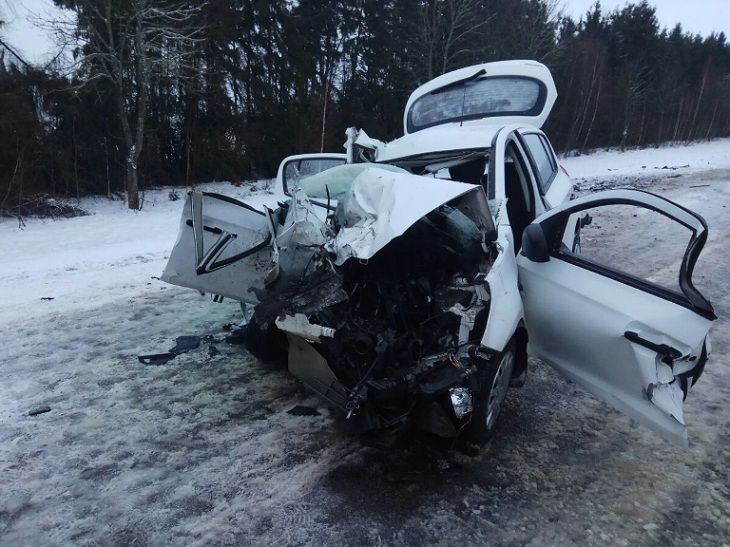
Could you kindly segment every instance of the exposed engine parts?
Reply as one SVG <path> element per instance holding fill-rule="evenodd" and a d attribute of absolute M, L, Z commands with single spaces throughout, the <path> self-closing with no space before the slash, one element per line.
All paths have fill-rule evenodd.
<path fill-rule="evenodd" d="M 345 213 L 345 199 L 324 222 L 314 215 L 308 200 L 299 194 L 291 203 L 279 226 L 278 260 L 263 289 L 255 289 L 258 300 L 252 319 L 260 328 L 277 328 L 287 333 L 289 342 L 289 367 L 292 373 L 348 416 L 360 432 L 379 430 L 396 432 L 412 424 L 444 438 L 457 435 L 456 422 L 468 420 L 472 408 L 471 379 L 477 360 L 473 359 L 486 325 L 490 298 L 484 274 L 489 270 L 491 257 L 485 227 L 480 225 L 468 199 L 456 199 L 431 211 L 367 259 L 350 259 L 337 266 L 335 255 L 327 250 L 325 242 L 345 226 L 357 223 Z"/>

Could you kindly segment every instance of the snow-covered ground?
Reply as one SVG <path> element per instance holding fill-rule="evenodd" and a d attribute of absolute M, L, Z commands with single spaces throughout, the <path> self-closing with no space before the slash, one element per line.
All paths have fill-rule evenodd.
<path fill-rule="evenodd" d="M 152 282 L 154 277 L 159 277 L 176 237 L 184 196 L 184 190 L 178 190 L 181 200 L 169 201 L 169 189 L 146 191 L 143 209 L 137 212 L 129 210 L 123 201 L 111 201 L 105 198 L 83 198 L 78 205 L 92 215 L 60 220 L 25 219 L 25 227 L 19 227 L 16 220 L 0 217 L 0 287 L 5 287 L 0 302 L 0 324 L 96 307 L 132 295 L 149 294 L 162 289 L 164 285 Z M 258 182 L 236 187 L 229 183 L 212 183 L 199 186 L 202 190 L 223 193 L 258 204 L 274 205 L 285 196 L 274 193 L 272 181 Z M 54 300 L 41 300 L 42 296 Z"/>
<path fill-rule="evenodd" d="M 586 155 L 565 157 L 561 159 L 561 164 L 566 168 L 573 179 L 591 178 L 590 179 L 621 176 L 659 176 L 666 175 L 667 171 L 677 174 L 689 173 L 713 169 L 730 169 L 730 139 L 719 139 L 714 141 L 684 145 L 665 145 L 657 148 L 629 150 L 622 152 L 615 150 L 594 152 Z"/>
<path fill-rule="evenodd" d="M 712 330 L 714 355 L 686 404 L 690 449 L 676 449 L 535 362 L 525 388 L 512 391 L 499 435 L 475 456 L 455 454 L 435 468 L 421 450 L 385 453 L 363 447 L 342 432 L 342 422 L 320 407 L 320 416 L 290 416 L 286 411 L 297 404 L 318 404 L 283 371 L 253 361 L 239 346 L 227 341 L 224 326 L 241 318 L 235 303 L 216 304 L 194 292 L 168 286 L 157 279 L 176 236 L 182 201 L 169 202 L 166 189 L 147 193 L 143 212 L 130 212 L 119 202 L 88 198 L 80 204 L 93 215 L 65 220 L 28 220 L 22 231 L 12 219 L 0 223 L 0 545 L 117 544 L 269 545 L 474 544 L 546 545 L 727 544 L 730 533 L 730 344 L 730 295 L 728 291 L 730 255 L 730 140 L 695 145 L 568 158 L 561 161 L 584 188 L 609 183 L 643 185 L 703 214 L 710 227 L 710 239 L 694 273 L 698 287 L 713 301 L 719 318 Z M 161 366 L 143 366 L 136 355 L 166 350 L 183 334 L 212 335 L 201 347 Z M 272 204 L 278 199 L 264 183 L 240 187 L 218 182 L 205 189 Z M 615 223 L 603 226 L 639 249 L 636 260 L 652 260 L 652 246 Z M 32 418 L 28 411 L 44 404 L 52 409 Z M 655 168 L 687 166 L 677 170 Z"/>

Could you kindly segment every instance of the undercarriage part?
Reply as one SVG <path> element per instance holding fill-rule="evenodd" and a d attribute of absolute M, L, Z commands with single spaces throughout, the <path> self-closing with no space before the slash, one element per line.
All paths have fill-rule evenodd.
<path fill-rule="evenodd" d="M 251 319 L 242 329 L 243 343 L 248 351 L 255 357 L 265 362 L 285 362 L 287 354 L 287 340 L 285 334 L 272 324 L 264 326 L 260 325 L 255 319 Z"/>

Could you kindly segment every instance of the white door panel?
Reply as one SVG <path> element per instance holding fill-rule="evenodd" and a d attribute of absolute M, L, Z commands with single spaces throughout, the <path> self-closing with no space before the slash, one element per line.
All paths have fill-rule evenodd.
<path fill-rule="evenodd" d="M 544 360 L 604 401 L 661 434 L 665 438 L 684 445 L 687 441 L 682 404 L 687 392 L 701 374 L 708 352 L 707 335 L 715 315 L 710 304 L 692 284 L 692 273 L 707 236 L 707 226 L 701 217 L 659 196 L 639 191 L 619 190 L 597 193 L 562 205 L 541 216 L 524 232 L 522 253 L 517 260 L 530 353 Z M 565 246 L 566 231 L 574 229 L 574 220 L 589 208 L 615 204 L 642 207 L 660 213 L 688 229 L 692 234 L 679 273 L 680 293 L 670 291 L 637 278 L 590 261 Z"/>
<path fill-rule="evenodd" d="M 525 305 L 525 320 L 529 335 L 529 350 L 580 384 L 593 394 L 675 442 L 686 443 L 686 435 L 682 406 L 683 393 L 669 365 L 662 362 L 658 354 L 625 338 L 625 332 L 636 332 L 643 338 L 678 349 L 684 357 L 698 357 L 711 322 L 679 305 L 657 297 L 638 289 L 555 258 L 546 263 L 535 263 L 519 256 L 520 279 Z"/>
<path fill-rule="evenodd" d="M 324 171 L 332 167 L 345 164 L 347 160 L 346 154 L 338 153 L 313 153 L 311 154 L 300 154 L 286 157 L 280 164 L 277 173 L 276 190 L 287 195 L 291 194 L 299 180 Z"/>
<path fill-rule="evenodd" d="M 273 266 L 270 243 L 272 239 L 270 221 L 265 213 L 233 198 L 210 193 L 190 192 L 187 197 L 181 219 L 178 236 L 161 279 L 169 283 L 254 304 L 259 303 L 251 288 L 263 288 L 265 277 Z"/>

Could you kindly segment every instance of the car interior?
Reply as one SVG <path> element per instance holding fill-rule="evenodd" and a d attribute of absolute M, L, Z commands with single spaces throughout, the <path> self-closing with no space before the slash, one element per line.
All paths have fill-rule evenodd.
<path fill-rule="evenodd" d="M 513 142 L 507 146 L 505 161 L 505 190 L 507 201 L 507 213 L 513 233 L 515 254 L 517 254 L 521 247 L 523 230 L 535 219 L 535 203 L 533 190 L 523 157 L 516 148 Z"/>
<path fill-rule="evenodd" d="M 513 142 L 507 146 L 505 158 L 505 189 L 507 201 L 507 212 L 514 238 L 514 249 L 516 253 L 520 250 L 523 230 L 535 219 L 535 204 L 534 195 L 528 171 L 521 154 Z M 448 170 L 450 179 L 461 182 L 486 185 L 488 177 L 488 158 L 484 156 L 470 161 L 451 166 Z M 493 189 L 489 195 L 493 198 Z"/>

